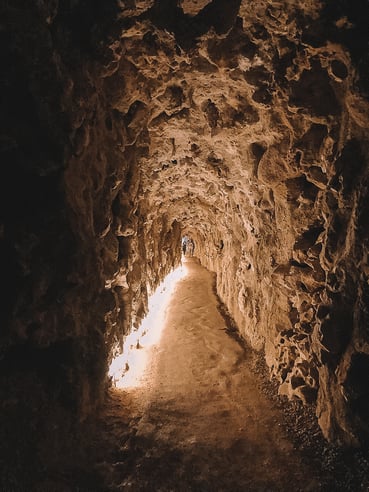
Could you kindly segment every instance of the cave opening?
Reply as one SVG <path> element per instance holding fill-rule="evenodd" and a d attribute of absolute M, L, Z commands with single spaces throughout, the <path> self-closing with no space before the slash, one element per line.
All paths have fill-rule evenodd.
<path fill-rule="evenodd" d="M 1 77 L 0 152 L 3 174 L 0 183 L 0 271 L 7 286 L 2 299 L 0 345 L 0 488 L 27 490 L 73 490 L 73 486 L 93 490 L 96 476 L 102 479 L 100 490 L 120 490 L 133 472 L 142 489 L 167 476 L 163 489 L 178 490 L 176 472 L 160 469 L 160 463 L 187 463 L 189 447 L 196 448 L 196 435 L 182 436 L 182 449 L 167 441 L 159 422 L 171 417 L 172 398 L 168 392 L 165 409 L 155 400 L 156 415 L 137 415 L 128 423 L 122 411 L 114 417 L 133 431 L 127 449 L 119 445 L 105 456 L 92 453 L 95 461 L 78 469 L 87 482 L 79 481 L 72 451 L 87 450 L 88 430 L 99 417 L 111 401 L 116 370 L 112 361 L 121 354 L 124 341 L 139 354 L 144 343 L 137 333 L 150 305 L 149 296 L 180 263 L 189 274 L 179 282 L 184 296 L 179 306 L 193 303 L 195 315 L 189 323 L 207 336 L 199 341 L 204 359 L 193 365 L 197 352 L 186 345 L 194 333 L 182 324 L 178 361 L 201 383 L 199 367 L 219 376 L 208 393 L 233 400 L 232 387 L 239 389 L 233 408 L 212 406 L 202 415 L 200 392 L 189 407 L 181 399 L 183 415 L 197 408 L 200 422 L 217 413 L 212 443 L 201 441 L 203 467 L 193 474 L 182 468 L 189 490 L 238 490 L 237 477 L 245 473 L 240 460 L 223 481 L 218 461 L 206 460 L 215 448 L 226 464 L 241 455 L 245 463 L 259 443 L 243 434 L 222 444 L 215 439 L 215 431 L 227 426 L 227 414 L 234 423 L 251 404 L 239 383 L 248 377 L 243 356 L 254 365 L 253 381 L 283 413 L 285 432 L 301 451 L 302 460 L 312 456 L 321 476 L 310 487 L 325 490 L 364 490 L 369 488 L 369 430 L 367 369 L 369 353 L 369 197 L 368 2 L 297 0 L 157 0 L 88 2 L 84 0 L 41 0 L 34 2 L 15 0 L 1 4 L 0 60 L 7 69 Z M 161 446 L 154 450 L 159 460 L 138 461 L 146 471 L 141 482 L 134 464 L 135 452 L 156 437 Z M 207 326 L 207 309 L 217 304 L 223 315 L 214 333 L 197 325 Z M 194 256 L 183 255 L 183 239 L 186 234 L 194 240 Z M 252 476 L 244 488 L 270 489 L 276 481 L 253 482 Z M 204 292 L 216 293 L 206 306 L 197 305 Z M 133 403 L 122 394 L 112 411 Z M 163 390 L 176 384 L 161 372 Z M 226 357 L 231 338 L 239 344 Z M 122 358 L 121 373 L 132 364 Z M 142 431 L 134 445 L 136 422 Z M 115 425 L 113 440 L 124 431 Z M 263 420 L 263 413 L 250 411 L 250 415 Z M 268 469 L 268 455 L 261 463 Z M 213 338 L 215 332 L 229 338 Z"/>
<path fill-rule="evenodd" d="M 195 242 L 193 238 L 190 234 L 185 234 L 181 239 L 181 246 L 182 256 L 185 257 L 191 257 L 194 255 L 195 249 Z"/>

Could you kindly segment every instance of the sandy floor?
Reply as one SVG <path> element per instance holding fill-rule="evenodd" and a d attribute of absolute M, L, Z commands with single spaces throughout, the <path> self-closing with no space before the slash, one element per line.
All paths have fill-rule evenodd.
<path fill-rule="evenodd" d="M 314 491 L 321 489 L 314 477 L 314 471 L 308 468 L 283 431 L 281 424 L 283 416 L 260 391 L 248 361 L 247 354 L 240 344 L 226 332 L 227 322 L 219 312 L 213 289 L 213 276 L 199 264 L 196 258 L 186 259 L 188 275 L 178 283 L 167 310 L 166 321 L 160 345 L 153 348 L 153 357 L 141 388 L 113 391 L 106 415 L 107 433 L 115 436 L 115 443 L 100 470 L 108 490 L 161 491 Z"/>

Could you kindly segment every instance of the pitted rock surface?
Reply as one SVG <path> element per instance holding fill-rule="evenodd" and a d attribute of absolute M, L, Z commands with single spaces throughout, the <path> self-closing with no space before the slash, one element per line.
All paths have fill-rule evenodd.
<path fill-rule="evenodd" d="M 355 445 L 368 437 L 368 381 L 369 349 L 367 325 L 369 304 L 368 227 L 368 184 L 369 72 L 367 24 L 369 5 L 363 0 L 352 5 L 347 1 L 182 1 L 154 0 L 106 2 L 89 7 L 85 1 L 40 2 L 30 5 L 18 0 L 1 6 L 3 43 L 0 54 L 7 69 L 2 95 L 1 150 L 3 163 L 1 237 L 3 276 L 9 280 L 2 315 L 5 328 L 1 335 L 1 364 L 14 369 L 10 377 L 4 376 L 4 410 L 8 419 L 18 411 L 26 423 L 34 418 L 36 429 L 48 425 L 37 413 L 39 400 L 63 423 L 69 420 L 70 406 L 81 421 L 94 412 L 103 397 L 108 363 L 117 354 L 128 331 L 139 324 L 147 309 L 147 296 L 180 259 L 180 237 L 187 232 L 195 239 L 196 254 L 203 265 L 217 274 L 217 291 L 236 322 L 243 337 L 257 350 L 263 350 L 271 374 L 279 383 L 279 393 L 316 404 L 320 426 L 328 440 Z M 24 417 L 21 402 L 26 391 L 33 417 Z"/>
<path fill-rule="evenodd" d="M 195 236 L 198 255 L 204 265 L 217 273 L 218 292 L 235 319 L 242 334 L 257 349 L 265 348 L 266 359 L 273 375 L 280 381 L 280 393 L 310 402 L 318 398 L 318 416 L 326 437 L 352 441 L 356 432 L 349 423 L 352 409 L 346 387 L 358 351 L 362 362 L 366 361 L 365 336 L 360 335 L 358 313 L 365 311 L 365 300 L 359 293 L 367 283 L 363 268 L 367 261 L 364 216 L 359 210 L 367 191 L 367 161 L 364 141 L 368 120 L 357 116 L 353 99 L 366 115 L 369 103 L 357 89 L 358 74 L 348 47 L 336 41 L 340 31 L 350 29 L 341 19 L 322 19 L 325 7 L 315 2 L 300 3 L 242 2 L 234 13 L 233 4 L 226 7 L 219 2 L 209 3 L 197 12 L 178 9 L 172 17 L 157 19 L 155 12 L 165 4 L 159 2 L 147 16 L 139 17 L 122 36 L 122 59 L 112 79 L 125 80 L 130 90 L 113 98 L 113 110 L 129 115 L 128 132 L 133 138 L 147 138 L 147 152 L 138 161 L 141 189 L 136 198 L 145 211 L 146 228 L 153 230 L 158 214 Z M 328 25 L 333 34 L 327 39 L 321 38 L 323 28 Z M 366 396 L 356 394 L 357 405 L 365 405 Z M 209 25 L 200 29 L 200 21 L 205 14 Z M 214 13 L 222 6 L 221 18 Z"/>

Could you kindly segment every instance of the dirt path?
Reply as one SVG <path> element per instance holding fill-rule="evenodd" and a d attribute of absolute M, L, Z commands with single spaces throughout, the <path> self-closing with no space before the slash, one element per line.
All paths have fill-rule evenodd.
<path fill-rule="evenodd" d="M 314 473 L 303 464 L 299 455 L 282 430 L 281 423 L 282 415 L 259 390 L 244 350 L 226 331 L 226 322 L 218 311 L 212 276 L 194 257 L 186 261 L 188 275 L 179 282 L 167 310 L 166 323 L 160 345 L 154 350 L 155 356 L 141 388 L 114 392 L 107 420 L 110 434 L 115 434 L 116 446 L 100 470 L 109 484 L 109 490 L 162 491 L 315 491 L 320 489 L 319 483 L 313 478 Z"/>

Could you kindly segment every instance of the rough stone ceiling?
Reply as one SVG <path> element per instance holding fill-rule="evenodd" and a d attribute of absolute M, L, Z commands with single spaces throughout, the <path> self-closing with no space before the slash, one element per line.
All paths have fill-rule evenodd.
<path fill-rule="evenodd" d="M 312 125 L 332 126 L 339 104 L 334 92 L 352 84 L 352 77 L 344 73 L 345 81 L 333 72 L 332 63 L 344 72 L 348 62 L 347 56 L 340 46 L 331 45 L 328 54 L 326 46 L 315 48 L 307 45 L 297 51 L 296 45 L 302 35 L 291 3 L 289 10 L 280 5 L 261 2 L 256 5 L 242 4 L 234 27 L 219 36 L 213 30 L 202 36 L 196 46 L 185 50 L 173 42 L 173 34 L 154 27 L 149 20 L 137 21 L 123 33 L 121 46 L 124 62 L 118 70 L 123 80 L 130 79 L 123 98 L 119 96 L 113 106 L 117 111 L 129 114 L 128 130 L 135 139 L 146 121 L 149 141 L 148 156 L 141 161 L 145 198 L 156 208 L 161 205 L 168 209 L 165 197 L 173 201 L 168 214 L 182 222 L 189 215 L 190 221 L 195 219 L 197 207 L 203 207 L 205 214 L 229 201 L 227 205 L 231 210 L 245 200 L 252 207 L 264 192 L 262 184 L 269 185 L 281 172 L 286 179 L 306 175 L 308 181 L 318 183 L 327 179 L 318 166 L 312 170 L 301 170 L 295 165 L 289 169 L 282 160 L 292 159 L 290 144 L 300 139 Z M 258 167 L 263 150 L 274 148 L 280 163 L 271 167 L 265 156 Z M 187 2 L 182 6 L 187 14 L 198 14 L 205 4 Z M 274 66 L 275 58 L 285 59 L 293 57 L 294 50 L 296 55 L 289 66 Z M 304 6 L 312 21 L 318 12 L 313 4 Z M 304 103 L 310 106 L 312 115 L 301 109 Z M 313 77 L 308 75 L 313 62 L 316 67 Z M 324 143 L 328 152 L 332 144 L 327 137 Z M 255 19 L 264 22 L 255 29 Z M 199 225 L 210 222 L 202 217 Z M 297 83 L 302 73 L 304 81 Z M 219 213 L 227 221 L 223 210 Z M 311 94 L 306 95 L 309 85 Z"/>
<path fill-rule="evenodd" d="M 231 189 L 235 194 L 235 206 L 239 195 L 247 194 L 245 187 L 252 177 L 255 159 L 249 149 L 250 144 L 257 140 L 262 141 L 264 146 L 273 136 L 266 136 L 265 128 L 268 124 L 268 110 L 260 105 L 261 118 L 249 101 L 253 91 L 241 75 L 231 78 L 233 71 L 226 66 L 218 68 L 217 61 L 213 61 L 205 50 L 198 50 L 190 55 L 182 50 L 173 51 L 172 35 L 159 32 L 155 37 L 160 47 L 160 56 L 156 51 L 150 56 L 152 37 L 148 46 L 142 42 L 144 28 L 133 38 L 130 31 L 124 34 L 123 42 L 127 53 L 134 53 L 127 59 L 136 68 L 138 77 L 145 77 L 145 94 L 134 90 L 128 92 L 130 99 L 122 109 L 120 99 L 118 108 L 126 111 L 129 107 L 134 114 L 128 128 L 142 124 L 143 119 L 147 119 L 150 144 L 148 157 L 142 159 L 143 189 L 151 193 L 149 200 L 155 207 L 164 205 L 167 199 L 176 202 L 167 212 L 182 222 L 188 222 L 195 230 L 196 210 L 200 207 L 206 215 L 198 219 L 201 232 L 201 224 L 214 223 L 206 214 L 216 211 L 217 205 L 222 208 Z M 135 78 L 132 82 L 132 89 L 140 84 Z"/>

